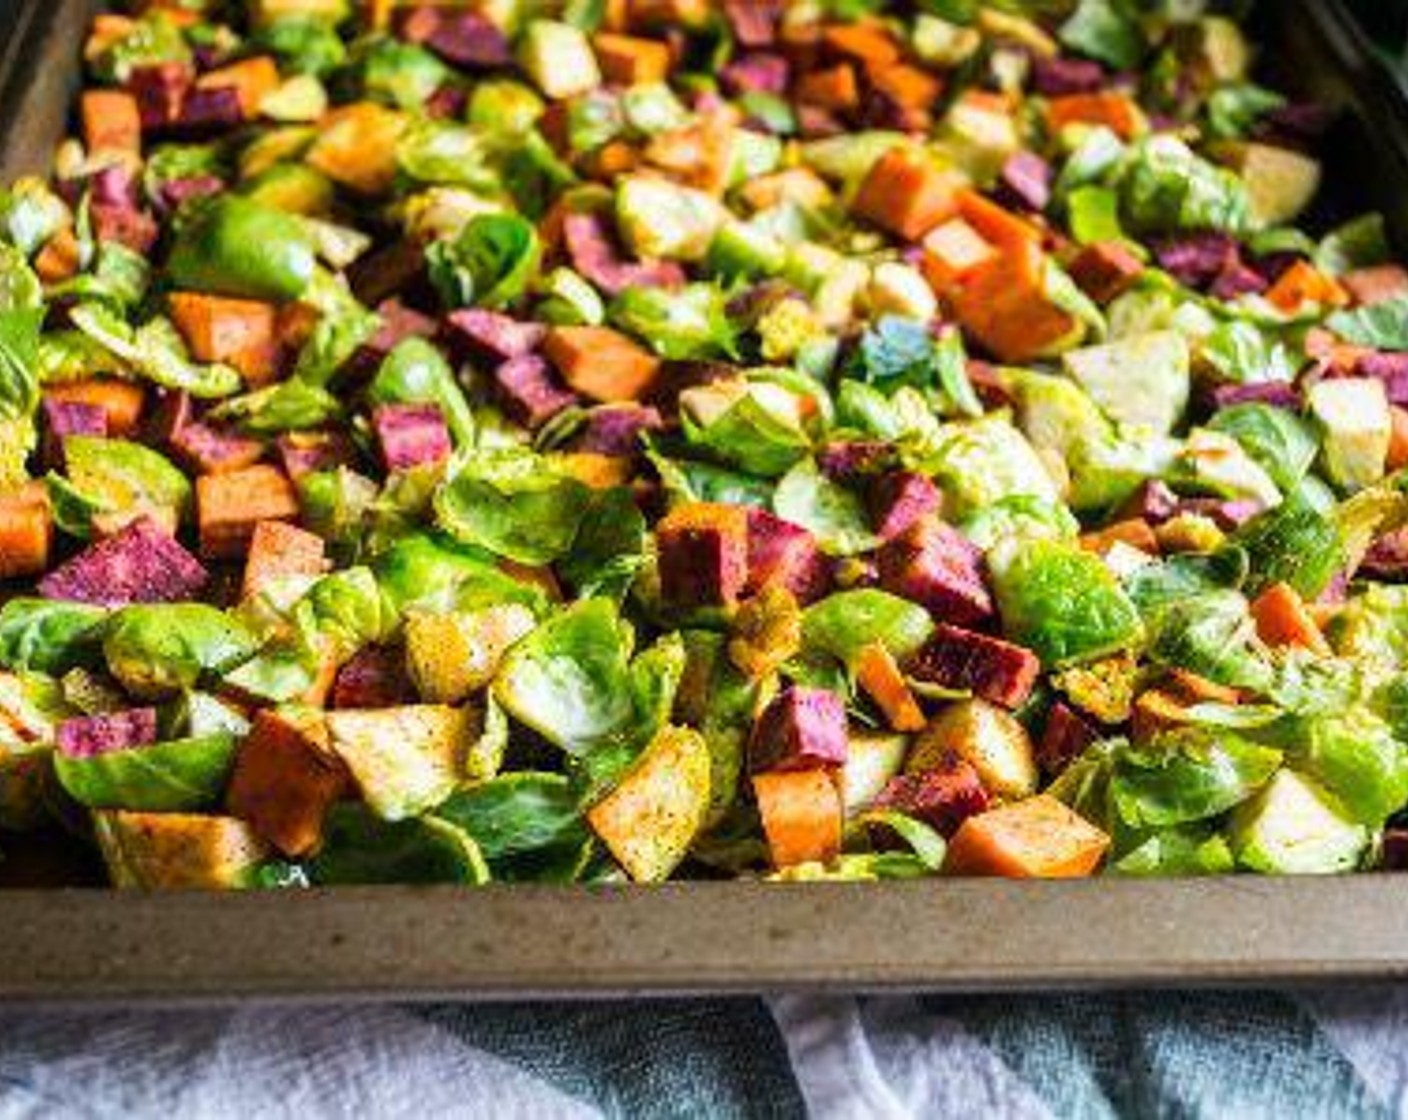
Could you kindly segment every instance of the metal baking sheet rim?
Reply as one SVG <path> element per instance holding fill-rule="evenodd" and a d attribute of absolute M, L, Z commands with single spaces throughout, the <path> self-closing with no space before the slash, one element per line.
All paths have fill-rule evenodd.
<path fill-rule="evenodd" d="M 1324 879 L 1092 880 L 1071 882 L 917 881 L 877 884 L 688 883 L 651 887 L 352 888 L 328 891 L 186 895 L 91 891 L 26 891 L 0 896 L 6 946 L 0 957 L 0 1000 L 48 1003 L 145 1000 L 178 1003 L 252 999 L 382 999 L 593 997 L 809 990 L 820 991 L 1055 989 L 1125 986 L 1228 986 L 1390 980 L 1408 977 L 1408 878 L 1366 875 Z"/>
<path fill-rule="evenodd" d="M 1229 986 L 1408 979 L 1408 876 L 1367 875 L 1319 879 L 1096 880 L 1062 883 L 965 880 L 861 884 L 692 883 L 618 888 L 487 887 L 482 889 L 393 887 L 300 892 L 157 894 L 64 889 L 0 892 L 0 1001 L 48 1004 L 143 1000 L 167 1004 L 237 1000 L 429 1000 L 453 997 L 504 999 L 813 991 L 1060 989 L 1123 986 Z M 22 0 L 0 34 L 0 174 L 42 172 L 67 117 L 85 20 L 98 5 L 92 0 Z M 1299 0 L 1289 5 L 1307 24 L 1291 29 L 1339 57 L 1341 69 L 1355 71 L 1351 100 L 1405 121 L 1402 98 L 1382 72 L 1365 63 L 1362 43 L 1338 16 L 1336 4 Z M 1396 168 L 1405 168 L 1406 129 L 1391 128 Z"/>

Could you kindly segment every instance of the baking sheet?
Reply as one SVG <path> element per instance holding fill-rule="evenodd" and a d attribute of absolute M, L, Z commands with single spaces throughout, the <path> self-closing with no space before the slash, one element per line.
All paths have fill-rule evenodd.
<path fill-rule="evenodd" d="M 82 889 L 33 889 L 37 881 L 85 881 L 84 856 L 6 840 L 8 859 L 0 883 L 22 888 L 0 892 L 0 999 L 52 1002 L 142 1000 L 507 998 L 813 990 L 962 990 L 1147 985 L 1234 985 L 1402 978 L 1408 974 L 1408 876 L 1368 875 L 1330 879 L 1097 880 L 1063 883 L 958 880 L 860 884 L 683 883 L 654 888 L 378 888 L 243 894 L 150 894 Z M 1388 216 L 1402 244 L 1408 244 L 1408 113 L 1399 87 L 1377 66 L 1335 2 L 1292 0 L 1266 5 L 1261 19 L 1268 64 L 1302 89 L 1346 108 L 1351 118 L 1331 142 L 1330 164 L 1352 160 L 1352 178 Z M 67 120 L 91 0 L 0 0 L 0 176 L 42 172 Z"/>

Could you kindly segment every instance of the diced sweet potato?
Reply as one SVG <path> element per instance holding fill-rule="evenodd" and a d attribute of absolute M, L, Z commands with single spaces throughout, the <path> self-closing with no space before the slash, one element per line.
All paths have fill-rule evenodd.
<path fill-rule="evenodd" d="M 250 823 L 254 831 L 287 856 L 295 858 L 314 852 L 321 841 L 324 818 L 328 809 L 350 789 L 350 778 L 343 763 L 330 749 L 326 727 L 319 716 L 298 718 L 267 709 L 257 712 L 250 732 L 238 751 L 227 789 L 226 803 L 229 813 Z"/>
<path fill-rule="evenodd" d="M 1186 705 L 1181 698 L 1163 689 L 1151 688 L 1140 694 L 1134 703 L 1131 719 L 1130 735 L 1135 742 L 1140 744 L 1148 742 L 1167 730 L 1189 723 Z"/>
<path fill-rule="evenodd" d="M 939 619 L 962 625 L 972 625 L 991 618 L 994 610 L 992 598 L 983 578 L 980 553 L 954 528 L 932 517 L 918 519 L 899 536 L 883 545 L 877 555 L 881 585 L 888 591 L 919 603 Z"/>
<path fill-rule="evenodd" d="M 247 824 L 235 818 L 202 814 L 133 812 L 121 810 L 97 810 L 93 816 L 98 842 L 114 885 L 119 888 L 162 889 L 231 889 L 246 886 L 254 869 L 268 857 L 268 849 Z"/>
<path fill-rule="evenodd" d="M 1127 94 L 1117 91 L 1105 91 L 1069 94 L 1051 98 L 1046 106 L 1046 122 L 1049 130 L 1054 134 L 1070 124 L 1102 125 L 1109 128 L 1122 139 L 1131 140 L 1144 128 L 1143 116 L 1134 100 Z"/>
<path fill-rule="evenodd" d="M 1361 306 L 1371 306 L 1408 293 L 1408 269 L 1396 264 L 1387 264 L 1350 271 L 1338 277 L 1338 281 L 1354 302 Z"/>
<path fill-rule="evenodd" d="M 854 66 L 843 62 L 827 68 L 809 70 L 801 75 L 794 84 L 794 95 L 799 102 L 831 111 L 842 111 L 857 107 L 860 99 L 860 90 Z"/>
<path fill-rule="evenodd" d="M 804 770 L 755 774 L 752 779 L 753 789 L 774 867 L 783 869 L 807 862 L 830 863 L 840 852 L 842 825 L 842 802 L 832 774 L 825 770 Z"/>
<path fill-rule="evenodd" d="M 249 385 L 263 385 L 277 376 L 279 361 L 278 312 L 274 304 L 189 292 L 174 292 L 168 298 L 169 313 L 197 361 L 225 363 L 237 369 Z"/>
<path fill-rule="evenodd" d="M 197 89 L 210 89 L 233 88 L 237 93 L 242 114 L 245 119 L 253 119 L 258 116 L 263 100 L 280 85 L 280 77 L 277 65 L 273 59 L 267 56 L 255 56 L 206 72 L 196 82 Z"/>
<path fill-rule="evenodd" d="M 1089 245 L 1082 249 L 1070 264 L 1070 275 L 1083 292 L 1098 304 L 1108 304 L 1131 288 L 1144 271 L 1144 265 L 1129 249 L 1117 242 L 1102 242 Z"/>
<path fill-rule="evenodd" d="M 1106 834 L 1050 795 L 1044 794 L 993 809 L 964 821 L 950 842 L 944 870 L 956 875 L 992 875 L 1013 878 L 1074 878 L 1088 876 L 1096 870 L 1111 840 Z"/>
<path fill-rule="evenodd" d="M 869 71 L 868 77 L 873 91 L 898 108 L 906 110 L 928 110 L 944 93 L 944 84 L 942 80 L 928 71 L 912 65 L 900 64 Z"/>
<path fill-rule="evenodd" d="M 1391 426 L 1389 447 L 1385 462 L 1386 472 L 1393 473 L 1408 465 L 1408 410 L 1394 403 L 1390 408 Z"/>
<path fill-rule="evenodd" d="M 208 558 L 229 559 L 245 556 L 258 523 L 267 520 L 297 520 L 299 509 L 296 492 L 286 475 L 277 468 L 267 465 L 257 465 L 243 470 L 214 475 L 203 475 L 196 479 L 196 498 L 201 554 Z"/>
<path fill-rule="evenodd" d="M 658 40 L 600 31 L 593 39 L 593 44 L 602 73 L 609 84 L 630 85 L 663 81 L 668 74 L 671 60 L 670 51 L 666 43 Z"/>
<path fill-rule="evenodd" d="M 1347 294 L 1333 278 L 1322 272 L 1306 260 L 1298 260 L 1281 275 L 1266 293 L 1267 300 L 1279 309 L 1292 314 L 1308 302 L 1329 307 L 1338 306 L 1348 302 Z"/>
<path fill-rule="evenodd" d="M 666 726 L 658 732 L 635 767 L 610 794 L 591 808 L 587 815 L 589 824 L 635 882 L 657 882 L 666 879 L 683 858 L 703 823 L 709 808 L 710 756 L 703 736 L 694 729 Z"/>
<path fill-rule="evenodd" d="M 1020 364 L 1048 355 L 1053 348 L 1079 331 L 1079 324 L 1073 314 L 1053 302 L 1045 293 L 1044 277 L 1047 265 L 1040 247 L 1032 242 L 1015 245 L 977 268 L 948 297 L 957 318 L 967 333 L 991 354 L 1005 363 Z"/>
<path fill-rule="evenodd" d="M 669 603 L 684 606 L 731 605 L 743 591 L 748 575 L 748 518 L 744 508 L 720 503 L 689 503 L 676 507 L 657 525 L 657 545 L 662 596 Z"/>
<path fill-rule="evenodd" d="M 107 434 L 115 438 L 127 438 L 136 431 L 141 417 L 145 396 L 140 384 L 114 379 L 92 379 L 57 383 L 45 387 L 45 397 L 58 402 L 73 402 L 97 405 L 103 409 L 107 417 Z"/>
<path fill-rule="evenodd" d="M 327 570 L 328 564 L 325 554 L 325 543 L 321 537 L 285 522 L 272 520 L 260 522 L 254 527 L 242 582 L 242 596 L 248 598 L 257 594 L 273 581 L 292 576 L 319 576 Z"/>
<path fill-rule="evenodd" d="M 907 241 L 917 241 L 940 224 L 954 217 L 958 208 L 957 180 L 953 174 L 942 169 L 921 153 L 897 147 L 881 156 L 866 175 L 852 204 L 852 210 L 859 216 Z"/>
<path fill-rule="evenodd" d="M 747 510 L 748 556 L 747 592 L 754 593 L 773 583 L 785 588 L 802 603 L 810 602 L 823 594 L 830 581 L 828 564 L 810 531 L 759 508 L 751 507 Z"/>
<path fill-rule="evenodd" d="M 573 438 L 571 447 L 575 451 L 615 457 L 628 458 L 636 455 L 642 450 L 642 435 L 663 427 L 663 420 L 657 408 L 633 404 L 601 405 L 588 411 L 584 425 Z"/>
<path fill-rule="evenodd" d="M 360 101 L 334 109 L 322 119 L 318 138 L 306 155 L 307 162 L 337 182 L 365 195 L 375 196 L 389 192 L 397 173 L 397 142 L 406 126 L 406 118 L 400 113 L 369 101 Z"/>
<path fill-rule="evenodd" d="M 500 362 L 530 354 L 542 343 L 547 331 L 542 324 L 517 320 L 508 315 L 480 308 L 453 311 L 445 320 L 445 334 L 452 348 L 464 358 Z"/>
<path fill-rule="evenodd" d="M 958 211 L 961 216 L 982 238 L 1002 252 L 1013 251 L 1040 244 L 1041 231 L 1028 220 L 974 190 L 965 188 L 957 192 Z"/>
<path fill-rule="evenodd" d="M 141 117 L 136 97 L 124 91 L 107 89 L 94 89 L 83 93 L 80 111 L 84 141 L 89 153 L 121 154 L 141 155 Z"/>
<path fill-rule="evenodd" d="M 899 62 L 902 52 L 892 33 L 883 25 L 876 21 L 866 21 L 831 24 L 822 31 L 822 43 L 827 50 L 836 55 L 851 59 L 863 65 L 867 70 L 885 68 Z"/>
<path fill-rule="evenodd" d="M 36 273 L 45 284 L 57 284 L 73 278 L 80 270 L 82 247 L 72 229 L 66 228 L 58 231 L 47 241 L 36 256 L 33 264 Z"/>
<path fill-rule="evenodd" d="M 790 685 L 764 709 L 755 722 L 749 744 L 749 763 L 754 772 L 773 770 L 808 770 L 823 767 L 844 765 L 847 757 L 847 728 L 845 708 L 839 696 L 826 689 Z"/>
<path fill-rule="evenodd" d="M 1159 555 L 1159 544 L 1153 528 L 1145 520 L 1134 518 L 1116 522 L 1101 529 L 1081 535 L 1080 542 L 1082 548 L 1100 555 L 1107 553 L 1118 543 L 1135 548 L 1149 555 Z"/>
<path fill-rule="evenodd" d="M 1040 660 L 1028 649 L 993 637 L 941 623 L 926 644 L 914 657 L 910 670 L 914 677 L 957 691 L 970 691 L 976 696 L 1010 709 L 1018 708 L 1029 697 L 1040 670 Z"/>
<path fill-rule="evenodd" d="M 92 436 L 104 438 L 108 435 L 106 412 L 98 405 L 76 401 L 62 401 L 46 395 L 42 403 L 42 411 L 44 418 L 44 460 L 51 466 L 62 468 L 63 462 L 62 444 L 64 439 L 70 436 Z"/>
<path fill-rule="evenodd" d="M 882 643 L 872 641 L 862 649 L 856 661 L 855 672 L 858 684 L 880 709 L 892 729 L 902 732 L 915 732 L 923 729 L 926 722 L 925 717 L 894 658 Z"/>
<path fill-rule="evenodd" d="M 1275 647 L 1289 646 L 1302 648 L 1323 656 L 1330 656 L 1331 651 L 1328 643 L 1308 611 L 1304 602 L 1294 588 L 1284 583 L 1277 583 L 1263 591 L 1250 605 L 1259 638 L 1268 645 Z"/>
<path fill-rule="evenodd" d="M 143 602 L 175 602 L 195 597 L 209 577 L 204 567 L 152 518 L 143 515 L 114 534 L 86 548 L 38 582 L 38 590 L 43 597 L 112 606 Z"/>
<path fill-rule="evenodd" d="M 446 461 L 452 453 L 452 443 L 447 425 L 440 407 L 434 404 L 387 404 L 374 409 L 372 421 L 383 463 L 387 471 L 393 472 Z"/>
<path fill-rule="evenodd" d="M 572 389 L 591 399 L 606 402 L 638 400 L 648 392 L 657 379 L 660 366 L 659 360 L 622 333 L 606 327 L 580 326 L 566 326 L 551 328 L 544 344 L 544 353 Z"/>
<path fill-rule="evenodd" d="M 982 265 L 996 258 L 998 250 L 967 222 L 961 218 L 952 218 L 933 229 L 925 237 L 923 243 L 924 252 L 919 266 L 932 287 L 941 294 Z"/>

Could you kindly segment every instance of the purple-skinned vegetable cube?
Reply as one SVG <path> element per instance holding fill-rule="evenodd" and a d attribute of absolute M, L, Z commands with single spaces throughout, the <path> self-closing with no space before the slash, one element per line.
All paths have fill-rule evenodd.
<path fill-rule="evenodd" d="M 663 421 L 659 411 L 653 407 L 628 403 L 603 405 L 591 409 L 586 416 L 586 423 L 573 439 L 573 450 L 617 457 L 634 456 L 642 449 L 641 437 L 644 433 L 662 428 Z"/>
<path fill-rule="evenodd" d="M 769 584 L 777 584 L 787 589 L 802 604 L 810 602 L 824 595 L 830 582 L 829 566 L 811 531 L 755 506 L 747 510 L 748 574 L 746 589 L 754 593 Z"/>
<path fill-rule="evenodd" d="M 969 692 L 980 698 L 1009 709 L 1017 709 L 1027 700 L 1040 672 L 1040 661 L 1032 651 L 1004 640 L 943 623 L 912 660 L 909 669 L 914 678 L 959 692 Z"/>
<path fill-rule="evenodd" d="M 373 414 L 373 425 L 384 466 L 389 471 L 404 470 L 445 460 L 451 455 L 452 445 L 447 425 L 440 407 L 434 404 L 388 404 L 376 408 Z"/>
<path fill-rule="evenodd" d="M 936 619 L 966 626 L 986 622 L 994 616 L 993 600 L 983 577 L 981 552 L 953 527 L 933 517 L 919 519 L 898 537 L 882 546 L 877 556 L 881 586 L 892 593 L 922 604 Z"/>
<path fill-rule="evenodd" d="M 894 810 L 927 823 L 945 836 L 951 836 L 967 818 L 983 812 L 989 807 L 991 799 L 976 770 L 971 764 L 955 755 L 948 758 L 942 767 L 911 774 L 898 775 L 890 780 L 874 801 L 873 808 L 880 810 Z"/>
<path fill-rule="evenodd" d="M 43 400 L 43 413 L 45 425 L 44 460 L 51 466 L 58 468 L 63 466 L 63 439 L 76 435 L 106 437 L 108 433 L 107 412 L 99 405 L 88 402 L 63 400 L 45 396 Z"/>
<path fill-rule="evenodd" d="M 1004 200 L 1014 203 L 1020 208 L 1039 213 L 1045 210 L 1050 201 L 1053 175 L 1052 168 L 1044 159 L 1032 152 L 1022 151 L 1010 156 L 1003 166 L 999 178 L 999 192 Z"/>
<path fill-rule="evenodd" d="M 573 267 L 589 281 L 609 295 L 616 295 L 632 286 L 676 288 L 684 284 L 686 277 L 682 267 L 675 262 L 662 260 L 628 261 L 622 258 L 602 219 L 592 214 L 570 214 L 563 222 L 564 243 Z"/>
<path fill-rule="evenodd" d="M 1159 266 L 1185 286 L 1201 289 L 1211 283 L 1229 266 L 1237 262 L 1237 244 L 1230 236 L 1218 233 L 1198 233 L 1171 239 L 1158 246 L 1155 251 Z"/>
<path fill-rule="evenodd" d="M 184 466 L 194 473 L 200 474 L 239 470 L 257 463 L 264 456 L 264 444 L 259 440 L 229 429 L 202 422 L 190 422 L 181 426 L 170 439 L 170 448 Z"/>
<path fill-rule="evenodd" d="M 88 547 L 38 582 L 39 593 L 45 598 L 89 603 L 104 606 L 118 606 L 141 602 L 174 602 L 195 598 L 209 576 L 201 563 L 151 518 L 142 516 L 112 536 Z"/>
<path fill-rule="evenodd" d="M 873 481 L 867 491 L 868 506 L 874 531 L 882 540 L 889 541 L 903 534 L 922 518 L 938 513 L 942 503 L 942 495 L 931 479 L 917 472 L 895 471 L 880 476 Z"/>
<path fill-rule="evenodd" d="M 65 720 L 59 724 L 56 734 L 56 745 L 60 753 L 71 759 L 86 759 L 112 752 L 150 744 L 156 742 L 157 726 L 157 714 L 154 708 L 145 707 Z"/>
<path fill-rule="evenodd" d="M 755 722 L 749 741 L 749 762 L 752 771 L 805 770 L 845 765 L 848 755 L 847 723 L 844 704 L 839 696 L 829 690 L 794 685 L 785 689 L 767 706 Z"/>
<path fill-rule="evenodd" d="M 546 360 L 534 354 L 526 354 L 500 363 L 494 374 L 495 387 L 511 417 L 531 429 L 537 429 L 558 413 L 578 403 L 578 397 L 559 382 L 556 375 Z"/>
<path fill-rule="evenodd" d="M 742 55 L 730 62 L 720 71 L 719 78 L 722 86 L 735 97 L 752 91 L 780 96 L 786 93 L 790 75 L 790 68 L 786 59 L 780 55 L 766 52 L 756 52 Z"/>
<path fill-rule="evenodd" d="M 1408 353 L 1375 352 L 1361 356 L 1356 364 L 1355 370 L 1356 376 L 1376 379 L 1383 382 L 1390 403 L 1402 406 L 1408 405 Z"/>
<path fill-rule="evenodd" d="M 1094 61 L 1064 57 L 1038 57 L 1033 58 L 1032 71 L 1032 81 L 1034 89 L 1041 94 L 1049 97 L 1080 93 L 1096 92 L 1107 84 L 1106 74 L 1101 65 Z"/>
<path fill-rule="evenodd" d="M 452 312 L 446 319 L 444 333 L 452 349 L 465 359 L 500 362 L 529 355 L 538 349 L 546 335 L 546 327 L 541 323 L 521 321 L 499 312 L 475 308 Z"/>
<path fill-rule="evenodd" d="M 1260 403 L 1290 410 L 1298 410 L 1301 403 L 1300 394 L 1292 383 L 1281 381 L 1269 381 L 1235 385 L 1220 385 L 1213 390 L 1213 400 L 1216 408 L 1220 409 L 1243 403 Z"/>

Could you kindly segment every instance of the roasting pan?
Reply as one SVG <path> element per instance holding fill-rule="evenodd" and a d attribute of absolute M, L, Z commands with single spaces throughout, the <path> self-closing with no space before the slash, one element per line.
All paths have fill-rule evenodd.
<path fill-rule="evenodd" d="M 1094 880 L 1058 883 L 965 880 L 846 884 L 682 883 L 658 887 L 349 888 L 302 892 L 143 894 L 73 885 L 96 881 L 90 857 L 55 838 L 5 839 L 0 887 L 0 1000 L 40 1002 L 160 1001 L 165 1003 L 249 999 L 385 999 L 585 997 L 812 990 L 960 990 L 1316 983 L 1408 978 L 1408 875 L 1371 874 L 1323 879 Z M 1335 0 L 1265 2 L 1257 19 L 1264 66 L 1276 80 L 1343 110 L 1328 152 L 1331 176 L 1359 193 L 1323 200 L 1326 220 L 1370 206 L 1384 210 L 1401 246 L 1408 246 L 1408 101 Z M 79 79 L 79 50 L 94 0 L 0 0 L 0 175 L 42 172 L 65 126 Z"/>

